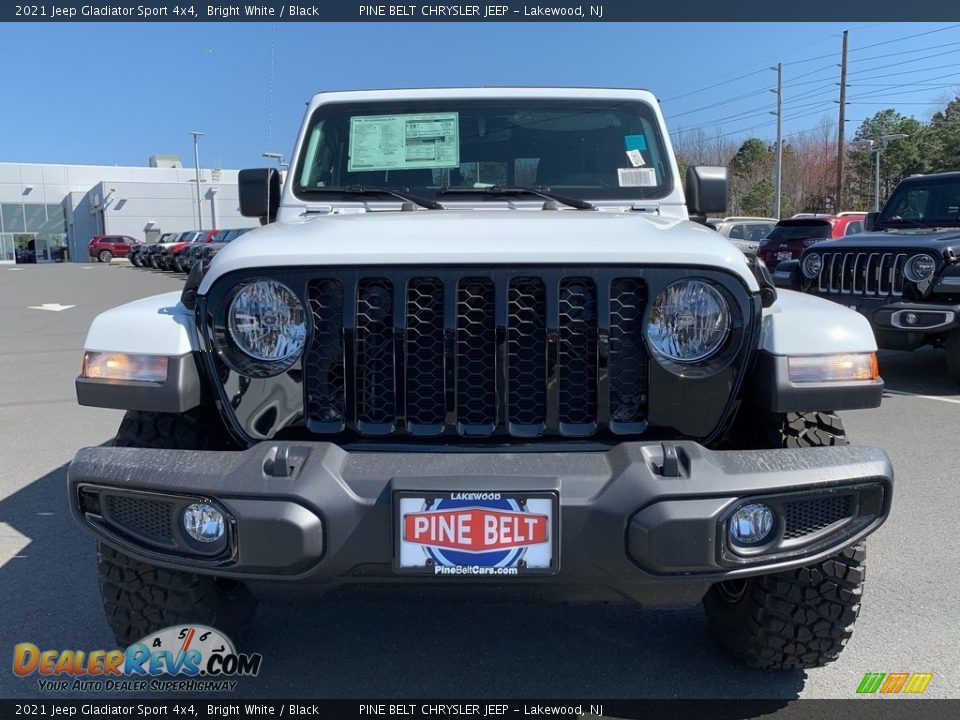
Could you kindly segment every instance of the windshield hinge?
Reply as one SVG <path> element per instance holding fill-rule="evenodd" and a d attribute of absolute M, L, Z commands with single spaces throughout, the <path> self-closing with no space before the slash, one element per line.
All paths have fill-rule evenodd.
<path fill-rule="evenodd" d="M 653 213 L 660 214 L 660 204 L 633 204 L 629 207 L 631 211 L 640 212 L 649 212 Z"/>
<path fill-rule="evenodd" d="M 313 214 L 328 214 L 332 213 L 334 209 L 332 205 L 308 205 L 304 207 L 302 215 Z"/>

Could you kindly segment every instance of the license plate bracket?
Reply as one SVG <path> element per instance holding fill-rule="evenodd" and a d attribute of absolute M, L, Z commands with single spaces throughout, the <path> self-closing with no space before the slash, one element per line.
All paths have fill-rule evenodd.
<path fill-rule="evenodd" d="M 393 565 L 396 574 L 452 578 L 482 577 L 508 580 L 520 576 L 556 574 L 559 570 L 558 493 L 551 491 L 477 491 L 398 491 L 393 494 L 394 542 Z"/>

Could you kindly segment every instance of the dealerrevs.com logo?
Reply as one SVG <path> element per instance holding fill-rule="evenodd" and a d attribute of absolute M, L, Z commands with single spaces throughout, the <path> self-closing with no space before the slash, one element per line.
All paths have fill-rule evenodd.
<path fill-rule="evenodd" d="M 915 673 L 897 672 L 895 673 L 866 673 L 857 688 L 857 693 L 863 695 L 879 694 L 884 695 L 894 695 L 903 694 L 908 695 L 923 694 L 933 677 L 933 673 Z"/>
<path fill-rule="evenodd" d="M 123 650 L 41 650 L 37 645 L 27 642 L 17 644 L 14 649 L 13 672 L 20 677 L 38 676 L 38 689 L 46 692 L 69 691 L 130 691 L 134 692 L 155 691 L 193 692 L 202 691 L 234 691 L 238 683 L 234 677 L 258 675 L 262 659 L 262 655 L 238 653 L 232 641 L 215 628 L 201 625 L 170 626 L 146 636 Z"/>

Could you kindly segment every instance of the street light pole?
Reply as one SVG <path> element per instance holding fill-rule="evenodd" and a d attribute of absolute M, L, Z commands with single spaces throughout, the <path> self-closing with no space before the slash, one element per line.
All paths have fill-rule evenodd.
<path fill-rule="evenodd" d="M 193 136 L 195 155 L 195 165 L 197 200 L 197 217 L 198 221 L 197 230 L 202 229 L 202 213 L 199 164 L 198 138 L 206 133 L 196 131 L 189 132 Z"/>
<path fill-rule="evenodd" d="M 874 212 L 879 212 L 880 206 L 879 207 L 880 187 L 880 159 L 881 149 L 879 145 L 874 149 L 875 157 L 875 172 L 874 195 Z"/>

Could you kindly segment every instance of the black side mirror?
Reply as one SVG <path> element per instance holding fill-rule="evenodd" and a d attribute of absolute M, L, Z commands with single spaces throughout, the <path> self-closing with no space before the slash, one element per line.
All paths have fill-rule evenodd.
<path fill-rule="evenodd" d="M 240 211 L 243 216 L 260 218 L 262 224 L 275 221 L 280 202 L 280 176 L 275 168 L 240 169 L 238 177 L 238 188 Z"/>
<path fill-rule="evenodd" d="M 869 232 L 874 230 L 874 229 L 879 212 L 868 212 L 865 219 L 864 224 L 865 231 Z"/>
<path fill-rule="evenodd" d="M 699 166 L 691 166 L 687 168 L 685 191 L 688 211 L 692 215 L 705 215 L 725 212 L 727 205 L 728 181 L 726 167 Z"/>

